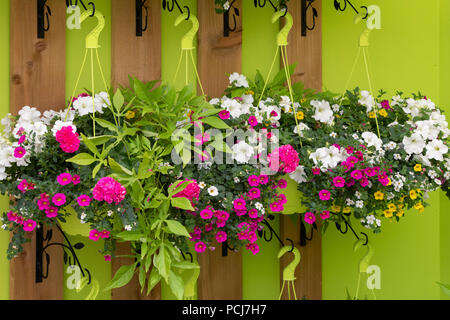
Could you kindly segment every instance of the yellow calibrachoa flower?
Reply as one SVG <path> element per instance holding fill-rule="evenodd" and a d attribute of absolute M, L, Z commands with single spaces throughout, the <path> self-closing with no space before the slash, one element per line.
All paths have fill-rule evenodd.
<path fill-rule="evenodd" d="M 421 213 L 424 211 L 424 207 L 422 203 L 420 202 L 419 202 L 415 204 L 414 207 L 416 209 Z"/>
<path fill-rule="evenodd" d="M 414 167 L 414 171 L 417 172 L 421 172 L 422 171 L 422 167 L 421 164 L 416 164 Z"/>
<path fill-rule="evenodd" d="M 392 180 L 388 177 L 389 182 L 388 182 L 387 186 L 393 185 L 392 184 Z"/>
<path fill-rule="evenodd" d="M 376 192 L 375 192 L 374 196 L 376 200 L 383 200 L 384 198 L 384 193 L 380 192 L 382 191 L 378 191 Z"/>
<path fill-rule="evenodd" d="M 346 207 L 343 209 L 343 213 L 350 213 L 351 212 L 351 208 L 350 207 Z"/>
<path fill-rule="evenodd" d="M 396 214 L 397 217 L 402 217 L 404 214 L 404 210 L 398 210 Z"/>
<path fill-rule="evenodd" d="M 247 90 L 245 93 L 245 94 L 250 95 L 254 95 L 254 92 L 251 90 Z"/>
<path fill-rule="evenodd" d="M 390 204 L 389 203 L 388 208 L 391 212 L 396 212 L 397 210 L 397 208 L 395 204 Z"/>
<path fill-rule="evenodd" d="M 302 111 L 298 111 L 296 115 L 296 118 L 299 120 L 303 120 L 304 118 L 304 113 Z"/>
<path fill-rule="evenodd" d="M 128 119 L 133 119 L 135 116 L 135 112 L 131 110 L 130 110 L 126 112 L 125 117 Z"/>
<path fill-rule="evenodd" d="M 333 213 L 337 213 L 341 212 L 341 206 L 336 205 L 332 205 L 331 210 Z"/>
<path fill-rule="evenodd" d="M 373 111 L 369 113 L 369 118 L 376 118 L 376 116 L 375 111 L 374 113 Z"/>
<path fill-rule="evenodd" d="M 393 217 L 393 213 L 388 209 L 387 209 L 383 211 L 384 215 L 386 218 L 390 218 Z"/>
<path fill-rule="evenodd" d="M 409 193 L 411 199 L 414 200 L 417 198 L 417 194 L 416 190 L 411 190 Z"/>
<path fill-rule="evenodd" d="M 308 100 L 307 99 L 303 97 L 302 99 L 301 97 L 300 103 L 304 103 Z"/>
<path fill-rule="evenodd" d="M 381 109 L 379 112 L 379 114 L 383 117 L 387 117 L 388 115 L 386 110 L 385 109 Z"/>
<path fill-rule="evenodd" d="M 404 195 L 399 199 L 400 204 L 401 203 L 403 203 L 405 198 L 407 197 Z"/>

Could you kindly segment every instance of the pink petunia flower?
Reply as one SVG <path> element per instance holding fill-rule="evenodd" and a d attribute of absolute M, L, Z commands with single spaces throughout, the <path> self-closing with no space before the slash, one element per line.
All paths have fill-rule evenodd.
<path fill-rule="evenodd" d="M 226 241 L 227 240 L 227 236 L 226 232 L 222 231 L 218 231 L 215 236 L 216 240 L 218 243 L 222 243 Z"/>
<path fill-rule="evenodd" d="M 207 209 L 203 209 L 200 213 L 201 218 L 205 220 L 210 219 L 212 218 L 213 214 L 213 212 L 211 210 Z"/>
<path fill-rule="evenodd" d="M 94 229 L 89 232 L 89 239 L 93 241 L 98 241 L 100 237 L 100 235 L 101 235 L 99 231 L 95 229 Z"/>
<path fill-rule="evenodd" d="M 66 202 L 66 198 L 65 194 L 61 193 L 56 193 L 52 198 L 52 203 L 59 207 L 60 206 L 64 205 Z"/>
<path fill-rule="evenodd" d="M 321 219 L 324 220 L 328 219 L 330 216 L 330 211 L 326 210 L 324 211 L 320 214 Z"/>
<path fill-rule="evenodd" d="M 93 190 L 93 196 L 95 200 L 100 201 L 105 201 L 110 204 L 113 202 L 117 204 L 124 200 L 126 193 L 126 188 L 114 179 L 110 177 L 103 177 L 98 181 Z"/>
<path fill-rule="evenodd" d="M 261 191 L 257 188 L 251 188 L 248 193 L 248 196 L 252 199 L 256 199 L 260 198 L 261 194 Z"/>
<path fill-rule="evenodd" d="M 23 230 L 29 232 L 33 231 L 36 228 L 37 222 L 31 219 L 28 219 L 23 222 Z"/>
<path fill-rule="evenodd" d="M 72 179 L 72 175 L 69 173 L 63 173 L 59 175 L 58 174 L 57 181 L 61 186 L 63 186 L 67 185 L 71 183 L 73 178 Z"/>
<path fill-rule="evenodd" d="M 278 187 L 282 189 L 288 188 L 287 187 L 287 181 L 284 179 L 280 179 L 278 182 Z"/>
<path fill-rule="evenodd" d="M 338 176 L 334 178 L 333 181 L 334 186 L 340 188 L 345 186 L 345 179 L 343 177 L 339 176 Z"/>
<path fill-rule="evenodd" d="M 206 251 L 206 244 L 204 242 L 200 241 L 195 244 L 194 249 L 197 253 L 202 253 Z"/>
<path fill-rule="evenodd" d="M 22 147 L 16 147 L 14 150 L 14 157 L 19 159 L 24 157 L 26 154 L 26 150 Z"/>
<path fill-rule="evenodd" d="M 91 199 L 90 197 L 84 194 L 81 194 L 77 199 L 78 204 L 82 207 L 86 207 L 90 205 Z"/>
<path fill-rule="evenodd" d="M 331 195 L 329 191 L 324 189 L 319 192 L 319 196 L 320 200 L 325 201 L 331 200 L 330 199 Z"/>
<path fill-rule="evenodd" d="M 45 210 L 46 216 L 49 218 L 54 218 L 58 216 L 58 209 L 55 207 L 51 206 Z"/>
<path fill-rule="evenodd" d="M 80 141 L 78 133 L 73 132 L 73 128 L 70 126 L 65 126 L 60 129 L 56 134 L 56 141 L 60 143 L 60 148 L 66 153 L 73 153 L 77 151 L 78 151 L 80 145 Z"/>
<path fill-rule="evenodd" d="M 221 110 L 218 114 L 220 119 L 225 120 L 229 119 L 230 117 L 230 112 L 226 110 Z"/>
<path fill-rule="evenodd" d="M 280 147 L 276 149 L 268 155 L 269 167 L 274 171 L 279 172 L 290 173 L 294 172 L 297 168 L 299 164 L 299 157 L 298 153 L 292 146 L 288 144 Z"/>
<path fill-rule="evenodd" d="M 310 212 L 306 212 L 304 217 L 304 221 L 309 224 L 311 225 L 316 221 L 316 217 L 315 217 L 314 213 Z"/>

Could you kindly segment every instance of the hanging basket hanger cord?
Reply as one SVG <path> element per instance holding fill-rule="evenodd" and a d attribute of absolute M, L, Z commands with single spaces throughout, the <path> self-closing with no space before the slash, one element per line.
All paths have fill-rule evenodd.
<path fill-rule="evenodd" d="M 354 73 L 362 51 L 366 76 L 368 81 L 369 88 L 371 96 L 374 98 L 372 80 L 371 80 L 369 64 L 369 58 L 368 49 L 370 44 L 369 40 L 372 29 L 370 29 L 366 26 L 360 37 L 358 50 L 348 79 L 345 86 L 344 91 L 339 104 L 341 107 L 344 96 L 345 91 L 347 90 Z M 381 137 L 378 120 L 378 112 L 379 112 L 377 103 L 374 101 L 374 111 L 378 137 L 381 139 Z M 359 13 L 355 18 L 354 23 L 357 24 L 361 22 L 366 14 Z"/>
<path fill-rule="evenodd" d="M 258 107 L 261 101 L 266 89 L 272 72 L 275 65 L 276 60 L 279 50 L 281 53 L 282 61 L 287 83 L 292 106 L 293 113 L 299 137 L 300 144 L 302 147 L 301 132 L 299 127 L 299 123 L 297 117 L 297 111 L 294 102 L 292 85 L 291 80 L 291 75 L 289 71 L 289 64 L 287 52 L 288 38 L 289 33 L 293 26 L 293 19 L 291 14 L 287 10 L 287 7 L 274 13 L 272 17 L 272 23 L 275 23 L 284 16 L 286 21 L 284 26 L 277 35 L 277 47 L 272 63 L 265 81 L 264 86 L 259 99 L 258 103 Z"/>
<path fill-rule="evenodd" d="M 96 120 L 95 115 L 95 91 L 94 68 L 94 50 L 96 57 L 97 63 L 99 68 L 105 90 L 108 96 L 109 102 L 111 99 L 109 96 L 108 88 L 104 74 L 103 69 L 101 65 L 98 53 L 98 48 L 100 47 L 98 39 L 101 33 L 105 26 L 105 20 L 103 15 L 100 11 L 96 10 L 94 13 L 92 8 L 83 12 L 80 16 L 80 23 L 81 23 L 94 14 L 94 15 L 97 19 L 98 22 L 95 28 L 86 36 L 85 43 L 85 52 L 81 68 L 76 81 L 67 110 L 65 118 L 66 122 L 73 103 L 74 97 L 79 84 L 79 82 L 85 66 L 88 54 L 90 51 L 91 77 L 92 94 L 93 114 L 93 135 L 95 138 L 95 124 Z M 116 125 L 118 125 L 117 120 L 113 113 Z"/>
<path fill-rule="evenodd" d="M 195 48 L 194 43 L 194 39 L 199 29 L 199 22 L 196 16 L 195 16 L 190 13 L 182 13 L 175 21 L 174 26 L 178 26 L 182 22 L 187 20 L 191 21 L 192 25 L 191 29 L 182 37 L 181 42 L 181 46 L 180 55 L 175 74 L 173 82 L 175 82 L 177 78 L 181 65 L 183 58 L 184 53 L 185 55 L 185 67 L 186 71 L 185 84 L 188 85 L 189 83 L 189 56 L 190 56 L 196 78 L 198 82 L 203 96 L 205 97 L 204 89 L 201 82 L 193 55 L 193 51 Z"/>

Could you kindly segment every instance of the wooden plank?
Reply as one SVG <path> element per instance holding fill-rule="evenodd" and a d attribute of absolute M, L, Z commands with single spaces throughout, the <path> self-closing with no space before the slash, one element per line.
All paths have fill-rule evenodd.
<path fill-rule="evenodd" d="M 37 39 L 37 18 L 36 1 L 26 0 L 11 0 L 11 35 L 10 39 L 11 61 L 11 98 L 10 109 L 12 113 L 16 113 L 25 105 L 33 106 L 42 111 L 50 108 L 55 109 L 64 109 L 65 97 L 65 30 L 66 7 L 64 1 L 56 0 L 49 0 L 47 4 L 51 7 L 52 15 L 50 19 L 51 26 L 44 39 Z M 55 247 L 47 250 L 51 257 L 49 277 L 41 283 L 35 284 L 35 235 L 31 236 L 32 242 L 25 245 L 25 252 L 10 262 L 10 299 L 63 299 L 63 249 Z M 62 242 L 62 237 L 57 230 L 54 230 L 53 241 Z"/>
<path fill-rule="evenodd" d="M 198 62 L 199 74 L 206 94 L 212 97 L 221 96 L 229 83 L 227 73 L 237 72 L 241 72 L 241 55 L 242 33 L 242 14 L 241 1 L 239 0 L 234 3 L 234 7 L 238 8 L 240 12 L 240 17 L 236 17 L 237 26 L 235 32 L 230 32 L 229 37 L 224 37 L 224 25 L 223 16 L 215 13 L 214 4 L 210 1 L 200 1 L 198 3 L 198 18 L 200 23 L 200 27 L 198 35 Z M 230 12 L 230 27 L 234 28 L 233 17 L 233 12 Z"/>
<path fill-rule="evenodd" d="M 136 37 L 136 9 L 134 0 L 112 0 L 112 82 L 114 87 L 121 85 L 128 86 L 128 75 L 134 76 L 143 81 L 149 81 L 161 78 L 161 2 L 158 0 L 147 0 L 146 4 L 149 14 L 147 31 L 143 31 L 142 37 Z M 140 286 L 136 275 L 129 284 L 121 288 L 112 290 L 112 300 L 140 300 L 153 299 L 151 300 L 161 299 L 161 289 L 159 285 L 153 289 L 149 296 L 140 293 Z M 124 258 L 117 258 L 112 260 L 112 270 L 113 276 L 120 266 L 133 263 L 134 261 Z M 131 251 L 129 243 L 120 243 L 117 247 L 116 255 L 130 254 Z M 144 8 L 143 13 L 143 23 L 145 27 L 145 15 L 146 11 Z"/>
<path fill-rule="evenodd" d="M 131 75 L 136 77 L 142 81 L 149 81 L 161 78 L 161 0 L 147 0 L 146 5 L 148 8 L 148 26 L 147 31 L 143 31 L 142 37 L 136 37 L 136 9 L 134 0 L 112 0 L 112 82 L 114 87 L 121 85 L 128 85 L 128 76 Z M 143 23 L 145 26 L 145 8 L 143 11 Z"/>
<path fill-rule="evenodd" d="M 241 72 L 242 14 L 241 1 L 237 1 L 233 4 L 240 12 L 240 17 L 236 17 L 237 26 L 235 32 L 230 32 L 229 37 L 224 37 L 224 23 L 223 16 L 215 13 L 214 5 L 212 1 L 199 0 L 198 5 L 198 17 L 200 24 L 198 36 L 198 62 L 199 74 L 206 94 L 212 97 L 221 97 L 229 82 L 227 74 L 234 72 Z M 228 252 L 228 256 L 222 257 L 221 245 L 217 244 L 215 251 L 209 251 L 198 255 L 198 259 L 201 269 L 198 285 L 198 298 L 202 300 L 221 299 L 237 300 L 242 299 L 242 257 L 241 253 Z M 230 12 L 230 27 L 233 28 L 233 12 Z"/>
<path fill-rule="evenodd" d="M 315 27 L 312 31 L 308 30 L 306 38 L 301 36 L 301 0 L 291 0 L 288 4 L 288 9 L 294 20 L 294 25 L 289 34 L 287 50 L 290 65 L 297 61 L 297 67 L 292 79 L 294 83 L 300 81 L 304 82 L 306 87 L 318 90 L 322 90 L 322 0 L 317 0 L 313 2 L 313 7 L 316 8 L 319 16 L 316 20 Z M 307 24 L 312 27 L 312 11 L 310 8 L 307 13 Z"/>
<path fill-rule="evenodd" d="M 147 297 L 146 293 L 146 287 L 142 295 L 141 293 L 140 286 L 137 272 L 129 284 L 123 287 L 117 289 L 113 289 L 111 295 L 112 300 L 161 300 L 161 288 L 159 283 Z M 112 274 L 114 275 L 120 266 L 125 265 L 129 265 L 134 263 L 134 259 L 130 258 L 126 258 L 120 257 L 112 260 Z M 117 255 L 129 255 L 131 251 L 129 242 L 124 243 L 117 243 L 117 249 L 115 253 Z"/>
<path fill-rule="evenodd" d="M 296 292 L 298 299 L 305 298 L 309 300 L 318 300 L 322 299 L 322 271 L 321 256 L 321 235 L 315 229 L 314 232 L 312 241 L 307 241 L 307 245 L 303 247 L 299 245 L 300 241 L 300 221 L 294 223 L 289 216 L 282 216 L 280 228 L 281 230 L 282 239 L 288 238 L 294 241 L 295 245 L 299 250 L 301 254 L 301 260 L 295 274 L 296 278 L 295 283 Z M 280 265 L 280 279 L 282 283 L 282 271 L 292 260 L 292 255 L 287 254 L 281 258 Z M 286 288 L 281 299 L 287 299 L 288 297 Z M 310 234 L 310 231 L 308 231 L 308 238 Z M 290 244 L 286 241 L 286 245 Z"/>
<path fill-rule="evenodd" d="M 291 0 L 289 3 L 289 11 L 294 20 L 294 25 L 289 34 L 287 50 L 289 62 L 290 64 L 297 63 L 297 67 L 292 78 L 293 83 L 300 81 L 304 83 L 306 88 L 311 88 L 319 91 L 322 90 L 322 24 L 321 20 L 322 10 L 322 0 L 315 0 L 312 7 L 316 8 L 319 16 L 316 22 L 314 30 L 307 30 L 307 37 L 302 37 L 301 10 L 301 0 Z M 300 236 L 300 226 L 298 221 L 295 226 L 290 217 L 284 216 L 281 220 L 281 233 L 282 239 L 290 238 L 295 241 L 296 247 L 300 250 L 302 257 L 300 264 L 296 272 L 296 290 L 298 298 L 306 297 L 309 300 L 322 298 L 321 237 L 321 233 L 315 232 L 312 241 L 308 241 L 306 246 L 302 247 L 299 246 Z M 284 268 L 291 260 L 287 254 L 281 261 L 281 273 Z M 308 25 L 312 26 L 312 10 L 310 9 L 307 14 Z M 282 298 L 287 300 L 287 294 L 284 294 Z"/>

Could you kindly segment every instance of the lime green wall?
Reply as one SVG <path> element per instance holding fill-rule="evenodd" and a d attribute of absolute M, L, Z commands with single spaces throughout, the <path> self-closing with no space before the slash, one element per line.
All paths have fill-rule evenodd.
<path fill-rule="evenodd" d="M 0 99 L 0 118 L 3 118 L 9 110 L 9 55 L 10 57 L 9 48 L 9 20 L 10 15 L 9 14 L 10 10 L 9 1 L 0 1 L 0 43 L 4 44 L 0 48 L 0 86 L 1 90 Z M 6 252 L 9 241 L 9 237 L 8 233 L 0 231 L 0 300 L 9 299 L 9 262 L 6 258 Z M 8 199 L 5 197 L 0 197 L 0 211 L 4 212 L 8 205 Z"/>
<path fill-rule="evenodd" d="M 82 24 L 80 30 L 66 30 L 66 96 L 68 100 L 74 89 L 76 83 L 76 79 L 80 71 L 85 51 L 85 37 L 97 24 L 97 18 L 88 18 Z M 77 252 L 83 267 L 88 268 L 93 276 L 100 282 L 100 287 L 103 289 L 111 278 L 111 262 L 105 262 L 103 258 L 98 252 L 103 247 L 102 243 L 93 243 L 89 238 L 77 237 L 68 237 L 72 243 L 83 242 L 86 246 Z M 101 47 L 98 49 L 100 61 L 108 86 L 110 86 L 111 70 L 111 0 L 95 0 L 96 9 L 104 15 L 106 24 L 99 38 L 99 43 Z M 92 90 L 90 55 L 88 57 L 87 62 L 82 74 L 78 88 L 76 93 L 81 93 L 85 89 Z M 75 290 L 71 290 L 64 284 L 64 299 L 68 300 L 73 299 L 84 299 L 91 289 L 86 288 L 77 294 Z M 103 82 L 98 66 L 95 54 L 94 55 L 94 75 L 95 92 L 97 92 L 105 90 Z M 102 290 L 101 289 L 97 299 L 111 299 L 111 294 Z M 67 279 L 67 275 L 65 271 L 65 284 Z"/>
<path fill-rule="evenodd" d="M 381 7 L 382 21 L 382 30 L 374 30 L 371 35 L 370 56 L 372 79 L 376 90 L 383 88 L 392 95 L 397 89 L 409 94 L 419 90 L 433 100 L 440 103 L 450 111 L 450 101 L 446 87 L 449 83 L 447 78 L 449 55 L 441 51 L 441 45 L 445 45 L 446 52 L 450 53 L 446 43 L 448 38 L 440 37 L 440 28 L 448 34 L 449 27 L 443 18 L 441 26 L 439 17 L 446 18 L 445 14 L 440 12 L 440 1 L 428 1 L 425 6 L 421 0 L 380 0 L 375 2 Z M 448 273 L 448 256 L 444 264 L 443 248 L 449 246 L 449 234 L 448 202 L 438 193 L 434 193 L 430 200 L 431 206 L 422 215 L 414 211 L 408 212 L 399 224 L 384 221 L 382 235 L 369 235 L 375 251 L 372 263 L 381 267 L 381 290 L 376 290 L 377 297 L 381 299 L 438 299 L 442 296 L 436 283 Z M 343 91 L 356 55 L 359 36 L 364 26 L 353 24 L 354 11 L 348 10 L 342 14 L 335 11 L 332 1 L 323 1 L 323 77 L 324 87 L 337 92 Z M 354 295 L 356 288 L 358 261 L 362 255 L 351 252 L 354 239 L 351 235 L 343 236 L 331 227 L 323 239 L 323 299 L 346 299 L 346 286 Z M 359 86 L 368 90 L 366 78 L 361 59 L 349 87 Z M 445 63 L 446 70 L 440 67 Z"/>

